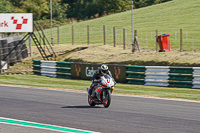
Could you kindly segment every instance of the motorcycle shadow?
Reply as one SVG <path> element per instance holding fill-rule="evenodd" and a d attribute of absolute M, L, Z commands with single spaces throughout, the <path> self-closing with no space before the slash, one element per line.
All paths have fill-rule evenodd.
<path fill-rule="evenodd" d="M 89 106 L 65 106 L 60 108 L 103 108 L 99 106 L 93 106 L 95 107 Z"/>

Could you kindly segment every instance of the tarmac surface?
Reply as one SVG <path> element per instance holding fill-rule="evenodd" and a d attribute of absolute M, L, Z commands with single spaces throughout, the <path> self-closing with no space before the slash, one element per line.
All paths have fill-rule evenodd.
<path fill-rule="evenodd" d="M 51 131 L 47 130 L 34 128 L 26 127 L 12 125 L 2 124 L 0 124 L 0 133 L 55 133 L 55 131 Z"/>
<path fill-rule="evenodd" d="M 170 99 L 163 99 L 127 96 L 112 95 L 112 101 L 109 108 L 105 108 L 101 105 L 94 107 L 90 107 L 87 102 L 87 93 L 66 91 L 60 91 L 44 89 L 24 87 L 18 87 L 0 86 L 0 117 L 8 118 L 27 121 L 73 128 L 92 131 L 107 133 L 121 132 L 126 133 L 173 133 L 171 132 L 180 133 L 199 133 L 200 129 L 200 102 L 181 101 Z M 36 129 L 28 127 L 22 127 L 4 124 L 0 124 L 0 133 L 33 133 L 37 132 L 44 133 L 49 133 L 54 132 L 41 129 Z"/>

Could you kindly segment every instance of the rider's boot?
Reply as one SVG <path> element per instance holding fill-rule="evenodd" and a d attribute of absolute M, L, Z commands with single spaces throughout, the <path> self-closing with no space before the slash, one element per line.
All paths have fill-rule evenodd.
<path fill-rule="evenodd" d="M 95 86 L 91 85 L 89 91 L 89 95 L 92 95 L 92 91 L 94 87 Z"/>
<path fill-rule="evenodd" d="M 96 89 L 94 85 L 93 86 L 92 91 L 93 89 L 91 96 L 94 98 L 96 95 L 96 90 L 94 89 Z"/>

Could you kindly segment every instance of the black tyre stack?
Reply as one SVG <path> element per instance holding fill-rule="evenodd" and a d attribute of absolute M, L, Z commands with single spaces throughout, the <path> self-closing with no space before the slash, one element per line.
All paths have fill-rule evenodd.
<path fill-rule="evenodd" d="M 22 57 L 22 53 L 21 48 L 22 50 L 22 45 L 19 45 L 17 46 L 15 52 L 16 50 L 16 57 L 17 61 L 21 61 L 23 58 Z M 19 42 L 20 41 L 15 41 L 14 43 L 15 47 Z"/>
<path fill-rule="evenodd" d="M 25 42 L 22 42 L 22 48 L 21 46 L 22 56 L 23 60 L 24 59 L 28 57 L 28 50 L 26 45 Z"/>
<path fill-rule="evenodd" d="M 12 49 L 15 47 L 14 42 L 12 42 L 8 44 L 8 48 L 9 46 L 8 50 L 10 54 L 9 57 L 9 62 L 12 63 L 12 64 L 17 62 L 16 55 L 16 49 Z"/>
<path fill-rule="evenodd" d="M 2 60 L 8 53 L 8 49 L 7 40 L 1 40 L 2 48 L 3 53 Z M 8 61 L 9 59 L 9 55 L 8 57 L 3 61 Z"/>
<path fill-rule="evenodd" d="M 5 56 L 7 56 L 6 59 L 3 60 L 7 62 L 9 63 L 7 64 L 11 64 L 11 65 L 17 62 L 18 61 L 22 61 L 20 60 L 24 59 L 28 57 L 28 50 L 24 41 L 20 44 L 18 43 L 21 41 L 22 37 L 11 37 L 13 38 L 1 39 L 0 42 L 0 61 L 1 59 L 2 61 Z"/>
<path fill-rule="evenodd" d="M 0 39 L 0 60 L 1 62 L 3 58 L 3 54 L 2 43 Z"/>

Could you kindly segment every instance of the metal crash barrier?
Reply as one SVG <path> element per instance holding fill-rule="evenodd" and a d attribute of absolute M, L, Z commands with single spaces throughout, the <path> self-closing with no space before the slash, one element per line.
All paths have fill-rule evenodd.
<path fill-rule="evenodd" d="M 160 86 L 173 87 L 196 88 L 200 88 L 200 67 L 181 67 L 159 66 L 144 66 L 124 65 L 112 64 L 108 64 L 110 70 L 115 80 L 120 83 L 125 83 L 139 85 L 145 85 Z M 33 70 L 34 74 L 45 76 L 55 77 L 60 78 L 71 78 L 76 79 L 91 80 L 92 77 L 94 73 L 98 68 L 101 64 L 83 63 L 66 62 L 48 61 L 33 60 Z"/>

